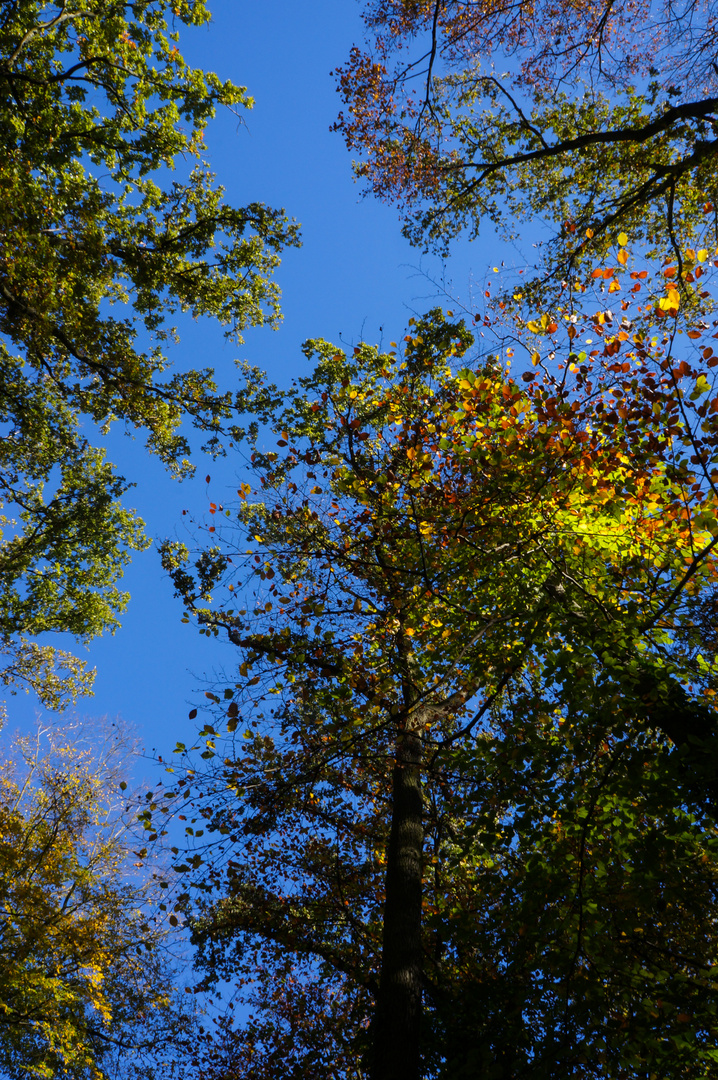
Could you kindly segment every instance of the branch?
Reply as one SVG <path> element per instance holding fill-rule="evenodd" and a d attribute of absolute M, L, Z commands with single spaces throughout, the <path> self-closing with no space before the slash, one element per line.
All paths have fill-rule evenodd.
<path fill-rule="evenodd" d="M 51 30 L 65 22 L 77 19 L 90 17 L 90 12 L 66 12 L 67 2 L 63 0 L 61 11 L 55 18 L 30 29 L 22 38 L 13 53 L 9 58 L 7 62 L 7 67 L 11 66 L 16 62 L 25 46 L 40 34 L 46 31 Z"/>
<path fill-rule="evenodd" d="M 481 169 L 481 173 L 466 190 L 470 190 L 481 182 L 486 176 L 503 168 L 558 156 L 595 145 L 629 142 L 645 142 L 649 139 L 668 130 L 680 119 L 705 119 L 710 112 L 718 110 L 718 98 L 708 98 L 701 102 L 692 102 L 670 107 L 661 116 L 638 128 L 618 128 L 601 132 L 591 132 L 531 151 L 504 158 L 494 162 L 461 162 L 441 166 L 443 172 L 463 170 L 469 167 Z M 675 165 L 662 167 L 656 175 L 678 174 L 691 164 L 705 156 L 705 146 L 714 150 L 718 143 L 697 143 L 700 148 L 688 159 Z"/>
<path fill-rule="evenodd" d="M 654 626 L 657 621 L 671 606 L 683 590 L 685 586 L 697 571 L 702 562 L 718 543 L 718 533 L 711 540 L 693 559 L 690 565 L 679 582 L 672 591 L 668 598 L 655 614 L 645 623 L 640 627 L 642 632 Z"/>

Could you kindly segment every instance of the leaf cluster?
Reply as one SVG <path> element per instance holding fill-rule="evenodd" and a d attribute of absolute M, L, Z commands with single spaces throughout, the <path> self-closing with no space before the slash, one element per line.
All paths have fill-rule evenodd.
<path fill-rule="evenodd" d="M 3 579 L 2 649 L 10 658 L 4 681 L 29 680 L 47 704 L 57 705 L 90 686 L 91 677 L 73 657 L 57 655 L 68 676 L 53 672 L 50 649 L 31 640 L 46 631 L 67 631 L 82 639 L 113 628 L 127 598 L 114 585 L 130 552 L 144 546 L 141 521 L 119 503 L 127 487 L 80 428 L 120 424 L 146 433 L 148 448 L 178 477 L 191 473 L 188 438 L 181 428 L 187 421 L 205 434 L 209 448 L 219 453 L 240 401 L 218 389 L 211 369 L 170 373 L 167 347 L 178 335 L 169 321 L 180 312 L 216 319 L 236 341 L 245 326 L 277 322 L 278 290 L 271 278 L 284 245 L 297 243 L 297 229 L 281 212 L 257 203 L 232 207 L 202 160 L 204 132 L 219 106 L 240 110 L 253 104 L 244 89 L 189 66 L 179 52 L 176 25 L 199 26 L 210 18 L 203 1 L 116 3 L 105 0 L 65 0 L 57 4 L 10 0 L 0 12 L 0 133 L 4 150 L 0 170 L 0 386 L 2 540 L 0 569 Z"/>
<path fill-rule="evenodd" d="M 463 231 L 474 237 L 488 220 L 515 240 L 526 217 L 548 223 L 548 247 L 534 284 L 551 288 L 582 266 L 603 257 L 613 232 L 622 229 L 661 257 L 690 244 L 716 243 L 715 137 L 716 79 L 709 35 L 700 32 L 693 0 L 678 4 L 552 3 L 478 5 L 466 2 L 397 4 L 390 0 L 370 0 L 365 6 L 367 44 L 353 47 L 349 60 L 336 73 L 345 108 L 336 125 L 359 158 L 354 167 L 373 192 L 400 205 L 407 235 L 414 242 L 446 250 L 450 240 Z"/>
<path fill-rule="evenodd" d="M 114 748 L 104 757 L 70 740 L 55 739 L 46 747 L 49 732 L 39 732 L 37 741 L 21 740 L 11 749 L 0 771 L 0 938 L 4 958 L 0 975 L 0 1062 L 5 1076 L 98 1078 L 132 1074 L 153 1075 L 154 1041 L 170 1020 L 181 1026 L 187 1019 L 174 1003 L 173 974 L 168 951 L 168 928 L 151 911 L 157 900 L 155 882 L 132 866 L 134 839 L 123 813 L 125 783 L 118 780 Z"/>
<path fill-rule="evenodd" d="M 716 496 L 713 349 L 701 342 L 711 328 L 690 316 L 690 291 L 707 273 L 705 254 L 692 253 L 676 273 L 651 281 L 622 258 L 568 294 L 556 309 L 497 323 L 496 351 L 473 357 L 467 328 L 438 310 L 417 321 L 388 353 L 363 343 L 348 355 L 323 340 L 306 344 L 314 371 L 295 385 L 276 421 L 276 449 L 254 450 L 255 485 L 242 484 L 227 526 L 210 504 L 210 546 L 196 553 L 169 543 L 163 557 L 187 612 L 206 634 L 225 634 L 241 655 L 223 693 L 206 692 L 216 715 L 177 764 L 165 811 L 181 806 L 190 858 L 177 847 L 179 866 L 200 890 L 191 925 L 206 983 L 225 979 L 252 1008 L 247 1024 L 225 1019 L 197 1054 L 212 1076 L 213 1057 L 245 1075 L 269 1076 L 283 1054 L 297 1076 L 368 1075 L 381 979 L 396 772 L 409 739 L 421 747 L 423 1076 L 641 1077 L 647 1074 L 701 1076 L 714 1067 L 715 1017 L 713 906 L 715 899 L 715 655 L 704 630 L 715 577 Z M 516 354 L 525 357 L 525 371 L 513 375 Z"/>

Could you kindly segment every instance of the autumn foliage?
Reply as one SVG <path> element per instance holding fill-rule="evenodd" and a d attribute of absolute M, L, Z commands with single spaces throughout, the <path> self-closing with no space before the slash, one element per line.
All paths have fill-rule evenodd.
<path fill-rule="evenodd" d="M 712 125 L 717 103 L 711 21 L 716 16 L 712 3 L 700 9 L 691 0 L 678 4 L 578 2 L 497 3 L 432 0 L 416 3 L 370 0 L 365 5 L 366 43 L 355 47 L 337 75 L 343 107 L 336 125 L 356 155 L 355 170 L 374 193 L 400 205 L 407 235 L 415 242 L 445 249 L 452 238 L 465 230 L 471 237 L 492 221 L 513 239 L 525 239 L 525 222 L 550 244 L 537 276 L 563 277 L 576 267 L 601 257 L 621 227 L 662 255 L 708 238 L 715 247 L 715 139 Z"/>
<path fill-rule="evenodd" d="M 386 352 L 362 343 L 350 355 L 323 341 L 306 344 L 314 370 L 289 392 L 276 426 L 276 448 L 253 450 L 254 483 L 241 485 L 237 507 L 210 504 L 210 544 L 193 560 L 184 544 L 167 544 L 163 556 L 181 597 L 203 633 L 222 634 L 241 651 L 238 671 L 214 700 L 220 720 L 205 725 L 202 758 L 189 757 L 167 800 L 183 803 L 194 868 L 205 897 L 190 919 L 207 979 L 231 979 L 254 1006 L 249 1025 L 221 1025 L 223 1053 L 234 1044 L 237 1075 L 269 1075 L 291 1042 L 292 1074 L 397 1077 L 512 1074 L 519 1067 L 536 1076 L 620 1076 L 620 1068 L 670 1070 L 710 1062 L 714 999 L 701 964 L 715 946 L 703 914 L 714 892 L 715 652 L 705 621 L 715 591 L 717 402 L 710 325 L 689 311 L 710 260 L 708 251 L 690 252 L 654 280 L 632 266 L 620 235 L 614 261 L 569 290 L 554 310 L 514 320 L 490 305 L 480 325 L 489 350 L 469 361 L 472 338 L 463 325 L 434 310 Z"/>

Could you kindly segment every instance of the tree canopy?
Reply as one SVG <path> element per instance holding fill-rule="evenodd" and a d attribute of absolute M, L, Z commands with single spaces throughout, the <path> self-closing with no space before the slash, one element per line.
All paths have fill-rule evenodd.
<path fill-rule="evenodd" d="M 98 435 L 116 421 L 146 433 L 148 447 L 178 477 L 190 472 L 186 424 L 192 423 L 216 452 L 235 412 L 234 393 L 218 389 L 211 369 L 170 373 L 168 348 L 177 337 L 172 321 L 179 312 L 216 319 L 236 341 L 245 326 L 277 321 L 278 293 L 272 278 L 283 245 L 297 243 L 296 227 L 279 211 L 255 202 L 243 207 L 230 206 L 203 160 L 205 128 L 219 106 L 241 110 L 253 104 L 244 89 L 187 65 L 179 51 L 176 27 L 201 25 L 210 18 L 203 0 L 116 2 L 112 0 L 66 0 L 52 5 L 33 0 L 9 0 L 0 11 L 0 129 L 4 150 L 0 171 L 0 420 L 2 424 L 0 575 L 3 597 L 0 609 L 0 644 L 7 659 L 3 680 L 32 684 L 45 702 L 56 706 L 89 686 L 91 678 L 77 659 L 36 640 L 39 635 L 66 631 L 82 639 L 114 628 L 128 597 L 115 587 L 129 553 L 143 546 L 142 523 L 120 503 L 128 484 L 103 459 Z"/>
<path fill-rule="evenodd" d="M 181 873 L 196 869 L 210 894 L 192 922 L 209 978 L 237 979 L 258 1008 L 250 1024 L 225 1036 L 247 1075 L 268 1075 L 286 1052 L 297 1077 L 317 1068 L 377 1080 L 446 1075 L 512 1076 L 519 1063 L 529 1076 L 636 1076 L 710 1067 L 714 1027 L 713 939 L 696 896 L 712 905 L 716 800 L 715 655 L 702 627 L 716 578 L 715 359 L 698 328 L 678 338 L 680 295 L 672 276 L 651 280 L 622 258 L 572 291 L 557 312 L 492 328 L 528 368 L 516 377 L 502 347 L 466 363 L 472 336 L 438 311 L 411 326 L 401 349 L 359 345 L 351 355 L 321 340 L 306 345 L 315 368 L 276 408 L 277 449 L 253 451 L 257 485 L 242 484 L 238 509 L 211 504 L 210 542 L 194 559 L 182 544 L 167 544 L 164 557 L 187 611 L 207 634 L 226 634 L 242 653 L 238 672 L 213 699 L 223 719 L 203 728 L 205 765 L 192 759 L 170 794 L 194 807 L 188 837 L 213 835 L 214 846 L 178 864 Z M 622 300 L 623 322 L 605 305 L 609 295 L 635 285 L 639 292 Z M 676 877 L 663 869 L 670 850 L 685 852 Z M 253 988 L 251 972 L 258 967 L 278 980 Z M 677 1013 L 683 996 L 709 1010 Z M 701 263 L 694 251 L 681 273 L 694 275 Z M 238 517 L 236 537 L 221 514 Z"/>
<path fill-rule="evenodd" d="M 406 233 L 413 241 L 443 248 L 464 229 L 473 237 L 488 219 L 512 237 L 522 237 L 526 219 L 548 224 L 550 245 L 538 279 L 571 276 L 583 262 L 602 258 L 619 230 L 671 259 L 689 245 L 716 244 L 715 121 L 717 108 L 713 3 L 614 3 L 601 0 L 573 3 L 476 3 L 465 0 L 370 0 L 363 6 L 368 39 L 337 72 L 344 108 L 337 125 L 359 156 L 354 169 L 380 197 L 397 202 L 404 215 Z"/>
<path fill-rule="evenodd" d="M 0 970 L 0 1067 L 7 1078 L 70 1076 L 79 1080 L 132 1075 L 152 1076 L 160 1041 L 173 1024 L 182 1029 L 183 1015 L 174 1000 L 174 975 L 168 951 L 168 916 L 158 910 L 159 890 L 148 871 L 138 872 L 130 814 L 123 820 L 126 783 L 119 778 L 116 748 L 111 743 L 103 755 L 45 730 L 4 750 L 4 762 L 0 767 L 0 938 L 3 960 Z"/>
<path fill-rule="evenodd" d="M 126 599 L 116 586 L 125 560 L 148 541 L 99 442 L 113 423 L 144 431 L 148 446 L 178 478 L 190 473 L 188 429 L 193 424 L 212 453 L 249 446 L 236 503 L 214 495 L 195 547 L 167 541 L 161 555 L 189 620 L 237 649 L 237 667 L 206 695 L 209 716 L 193 746 L 179 742 L 167 785 L 134 806 L 111 770 L 69 745 L 45 757 L 27 744 L 0 774 L 0 1066 L 8 1076 L 148 1076 L 384 1080 L 637 1080 L 662 1076 L 705 1080 L 718 1066 L 718 942 L 714 917 L 718 888 L 718 559 L 718 320 L 711 321 L 710 273 L 717 265 L 712 7 L 624 5 L 478 5 L 460 0 L 366 0 L 370 51 L 355 50 L 339 78 L 346 109 L 338 122 L 374 191 L 403 203 L 411 239 L 443 245 L 487 216 L 516 230 L 529 209 L 552 222 L 551 291 L 518 286 L 474 317 L 479 340 L 449 311 L 412 319 L 402 342 L 344 348 L 318 338 L 304 345 L 312 370 L 282 392 L 249 369 L 238 391 L 224 392 L 210 371 L 169 372 L 175 316 L 214 317 L 236 341 L 245 327 L 278 318 L 274 267 L 297 230 L 278 209 L 229 206 L 203 160 L 205 130 L 217 107 L 248 108 L 247 91 L 185 64 L 175 30 L 207 21 L 204 0 L 10 0 L 0 14 L 0 128 L 8 151 L 0 166 L 1 644 L 5 683 L 27 682 L 55 706 L 90 685 L 79 660 L 46 646 L 44 633 L 67 631 L 83 639 L 113 627 Z M 164 935 L 186 917 L 203 989 L 228 991 L 243 1011 L 204 1028 L 174 1000 Z M 143 863 L 160 835 L 172 846 L 173 873 L 146 879 Z M 149 839 L 134 846 L 123 823 L 122 805 Z"/>

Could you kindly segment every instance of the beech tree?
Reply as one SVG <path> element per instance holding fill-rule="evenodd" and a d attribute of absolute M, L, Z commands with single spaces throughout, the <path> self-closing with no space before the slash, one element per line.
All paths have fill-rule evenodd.
<path fill-rule="evenodd" d="M 283 245 L 297 243 L 296 229 L 281 212 L 255 202 L 243 207 L 230 206 L 203 160 L 205 128 L 219 106 L 242 110 L 253 103 L 244 89 L 187 65 L 178 48 L 177 26 L 199 26 L 210 18 L 203 0 L 116 2 L 112 0 L 66 0 L 52 5 L 33 0 L 9 0 L 0 10 L 0 129 L 4 151 L 0 168 L 0 417 L 2 423 L 0 580 L 0 647 L 6 659 L 3 681 L 33 685 L 45 703 L 56 706 L 90 687 L 91 675 L 76 657 L 50 647 L 40 635 L 66 631 L 83 640 L 114 628 L 128 597 L 115 586 L 130 552 L 146 545 L 140 520 L 120 502 L 128 486 L 93 444 L 114 421 L 146 433 L 148 447 L 177 477 L 189 473 L 189 445 L 180 425 L 193 424 L 217 453 L 236 409 L 233 393 L 218 389 L 211 369 L 169 373 L 168 347 L 177 337 L 172 321 L 178 312 L 216 319 L 236 341 L 245 326 L 277 321 L 279 292 L 271 279 Z"/>
<path fill-rule="evenodd" d="M 557 310 L 519 323 L 513 330 L 532 362 L 518 379 L 494 352 L 466 366 L 467 330 L 434 311 L 388 353 L 360 344 L 350 356 L 326 342 L 307 343 L 315 370 L 276 406 L 277 449 L 252 453 L 259 483 L 240 487 L 239 537 L 221 527 L 224 504 L 210 504 L 210 544 L 191 561 L 184 544 L 167 544 L 163 556 L 188 613 L 206 634 L 225 634 L 243 656 L 223 695 L 208 693 L 226 720 L 204 728 L 206 766 L 192 759 L 170 794 L 195 807 L 188 836 L 213 834 L 215 845 L 177 864 L 182 873 L 206 863 L 200 883 L 220 896 L 207 899 L 192 923 L 209 977 L 232 978 L 251 993 L 252 970 L 283 972 L 282 979 L 253 993 L 262 1015 L 231 1036 L 243 1074 L 268 1075 L 285 1052 L 295 1075 L 338 1074 L 412 1080 L 422 1075 L 512 1075 L 513 1061 L 495 1058 L 501 1031 L 524 1064 L 544 1076 L 560 1066 L 585 1076 L 589 1049 L 616 1075 L 650 1061 L 683 1062 L 674 1027 L 662 1043 L 638 994 L 646 979 L 668 989 L 672 979 L 699 995 L 705 924 L 680 890 L 690 875 L 671 876 L 671 902 L 694 914 L 669 925 L 648 948 L 623 949 L 633 893 L 622 877 L 633 866 L 647 913 L 663 885 L 650 876 L 641 831 L 684 847 L 701 867 L 693 895 L 713 898 L 713 826 L 699 823 L 716 809 L 715 662 L 695 613 L 713 588 L 716 570 L 716 437 L 713 351 L 693 328 L 682 360 L 675 353 L 681 295 L 671 275 L 650 283 L 624 259 L 594 275 L 596 309 L 580 284 Z M 481 985 L 505 986 L 505 1026 L 492 1035 Z M 635 282 L 635 322 L 605 309 L 607 297 Z M 711 989 L 690 1045 L 692 1054 L 715 1005 Z M 501 945 L 522 927 L 528 943 L 504 960 Z M 478 1015 L 487 1023 L 483 1051 L 472 1042 Z M 693 279 L 707 255 L 685 253 Z M 643 976 L 649 955 L 673 958 Z M 623 1022 L 632 1042 L 620 1051 L 617 1032 Z M 610 823 L 628 822 L 625 847 Z M 312 1021 L 329 1016 L 333 1040 Z M 608 1016 L 614 1038 L 598 1037 Z M 709 1040 L 695 1060 L 711 1061 Z M 609 926 L 613 945 L 599 954 Z"/>
<path fill-rule="evenodd" d="M 527 218 L 549 224 L 549 251 L 538 279 L 571 277 L 582 263 L 602 258 L 621 228 L 656 253 L 679 258 L 684 247 L 718 242 L 715 179 L 717 93 L 713 3 L 615 3 L 602 0 L 573 3 L 475 3 L 471 0 L 368 0 L 363 9 L 368 38 L 337 72 L 344 108 L 336 124 L 358 156 L 354 169 L 372 191 L 400 206 L 408 238 L 444 249 L 460 231 L 474 237 L 487 219 L 517 238 Z"/>
<path fill-rule="evenodd" d="M 712 821 L 674 808 L 674 784 L 682 782 L 670 747 L 615 701 L 615 687 L 563 712 L 552 695 L 528 678 L 516 680 L 478 739 L 455 740 L 451 753 L 429 752 L 424 774 L 424 875 L 422 905 L 422 1011 L 420 1076 L 433 1077 L 640 1077 L 648 1074 L 699 1077 L 714 1069 L 716 1020 L 715 965 L 716 835 Z M 206 1077 L 270 1077 L 280 1070 L 291 1077 L 368 1077 L 379 978 L 390 777 L 380 754 L 342 752 L 342 770 L 319 738 L 300 744 L 305 756 L 256 741 L 234 759 L 242 798 L 199 760 L 193 762 L 195 828 L 226 828 L 233 838 L 216 900 L 198 909 L 193 926 L 203 984 L 235 988 L 236 1006 L 192 1048 L 193 1064 Z"/>

